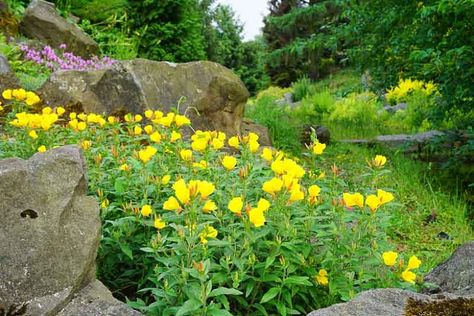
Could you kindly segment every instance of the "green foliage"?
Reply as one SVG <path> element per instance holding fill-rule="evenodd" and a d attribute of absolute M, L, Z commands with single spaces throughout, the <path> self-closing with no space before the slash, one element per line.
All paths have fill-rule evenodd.
<path fill-rule="evenodd" d="M 330 69 L 339 62 L 335 55 L 342 47 L 342 41 L 336 36 L 337 26 L 341 24 L 340 16 L 342 8 L 338 2 L 330 1 L 323 1 L 313 2 L 308 5 L 304 5 L 303 1 L 272 1 L 270 5 L 270 15 L 265 18 L 265 25 L 263 30 L 269 49 L 266 66 L 273 83 L 286 86 L 305 75 L 314 80 L 318 79 L 329 73 Z"/>
<path fill-rule="evenodd" d="M 150 1 L 128 0 L 130 12 L 130 20 L 132 31 L 140 34 L 141 39 L 139 47 L 139 55 L 142 57 L 155 60 L 161 60 L 181 62 L 201 60 L 206 57 L 202 23 L 203 17 L 198 4 L 197 0 L 172 0 L 158 1 L 154 0 Z"/>
<path fill-rule="evenodd" d="M 7 43 L 5 37 L 0 34 L 0 54 L 4 56 L 8 59 L 10 65 L 13 71 L 18 78 L 22 86 L 29 90 L 35 90 L 42 86 L 42 85 L 48 78 L 51 72 L 48 68 L 31 61 L 24 61 L 19 46 L 13 43 Z"/>
<path fill-rule="evenodd" d="M 303 77 L 292 84 L 293 94 L 293 99 L 295 102 L 300 101 L 305 97 L 310 94 L 310 91 L 311 81 L 308 77 L 304 76 Z"/>
<path fill-rule="evenodd" d="M 261 124 L 267 127 L 269 131 L 273 145 L 278 148 L 295 154 L 299 152 L 301 147 L 299 136 L 299 128 L 298 123 L 291 119 L 290 112 L 281 106 L 275 105 L 276 97 L 269 95 L 269 91 L 263 91 L 256 99 L 252 105 L 247 106 L 245 115 L 253 120 L 257 123 Z"/>
<path fill-rule="evenodd" d="M 435 126 L 441 125 L 445 118 L 455 112 L 460 112 L 464 114 L 455 117 L 452 125 L 463 128 L 473 124 L 467 118 L 472 117 L 472 109 L 474 102 L 474 92 L 472 88 L 474 81 L 474 29 L 471 22 L 474 18 L 474 2 L 462 0 L 435 0 L 420 2 L 412 1 L 377 0 L 373 1 L 351 1 L 351 9 L 347 12 L 352 22 L 350 26 L 353 37 L 358 39 L 359 43 L 352 49 L 351 54 L 357 65 L 371 70 L 374 86 L 378 89 L 394 84 L 401 77 L 411 77 L 439 83 L 441 93 L 444 101 L 432 108 L 430 115 Z"/>
<path fill-rule="evenodd" d="M 270 79 L 265 70 L 265 53 L 266 47 L 262 38 L 258 38 L 254 40 L 242 43 L 243 49 L 243 55 L 241 64 L 235 71 L 240 77 L 251 94 L 254 95 L 259 91 L 266 89 L 270 84 Z"/>
<path fill-rule="evenodd" d="M 120 60 L 128 60 L 138 57 L 138 49 L 140 38 L 138 34 L 132 33 L 129 26 L 127 13 L 124 13 L 120 16 L 111 16 L 100 22 L 93 24 L 88 20 L 85 19 L 81 21 L 80 26 L 83 30 L 90 34 L 94 40 L 98 43 L 102 54 L 106 55 L 112 58 Z"/>

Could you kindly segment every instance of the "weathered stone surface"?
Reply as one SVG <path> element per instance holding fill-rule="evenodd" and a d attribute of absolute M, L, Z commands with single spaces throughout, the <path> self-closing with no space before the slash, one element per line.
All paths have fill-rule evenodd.
<path fill-rule="evenodd" d="M 185 113 L 192 120 L 194 129 L 225 131 L 229 135 L 240 134 L 242 118 L 245 104 L 249 94 L 247 90 L 240 79 L 228 69 L 216 63 L 204 61 L 179 64 L 152 61 L 143 59 L 137 59 L 117 63 L 113 69 L 93 71 L 61 71 L 55 72 L 39 92 L 46 104 L 54 106 L 67 104 L 77 108 L 81 107 L 85 112 L 108 113 L 106 114 L 125 112 L 139 113 L 149 109 L 157 109 L 167 112 L 173 107 L 178 107 L 180 113 Z"/>
<path fill-rule="evenodd" d="M 272 142 L 269 133 L 268 128 L 264 126 L 258 124 L 249 119 L 245 118 L 244 118 L 242 122 L 241 129 L 242 134 L 244 135 L 250 133 L 248 132 L 253 132 L 259 136 L 259 144 L 262 146 L 272 146 Z"/>
<path fill-rule="evenodd" d="M 48 2 L 41 0 L 33 0 L 29 5 L 25 11 L 24 17 L 20 25 L 20 31 L 28 37 L 40 40 L 55 48 L 64 43 L 67 45 L 69 51 L 77 55 L 87 58 L 98 54 L 99 50 L 98 44 L 94 41 L 76 25 L 69 22 L 58 14 L 53 3 Z"/>
<path fill-rule="evenodd" d="M 324 126 L 307 124 L 302 126 L 300 138 L 302 145 L 306 145 L 308 146 L 312 143 L 311 137 L 314 131 L 318 140 L 320 143 L 329 144 L 330 140 L 330 132 L 328 128 Z"/>
<path fill-rule="evenodd" d="M 11 69 L 7 59 L 6 57 L 0 54 L 0 74 L 7 74 L 11 73 Z"/>
<path fill-rule="evenodd" d="M 470 242 L 458 248 L 450 258 L 430 272 L 425 278 L 425 282 L 436 285 L 426 291 L 430 293 L 441 292 L 447 292 L 462 295 L 474 295 L 474 242 Z"/>
<path fill-rule="evenodd" d="M 61 292 L 66 288 L 77 289 L 91 281 L 91 271 L 95 271 L 95 261 L 100 235 L 100 225 L 97 202 L 92 197 L 86 197 L 85 163 L 79 148 L 72 146 L 68 146 L 37 154 L 27 161 L 19 159 L 7 159 L 0 162 L 0 228 L 0 299 L 3 305 L 26 302 L 36 298 L 40 305 L 42 296 L 47 301 L 54 300 L 53 308 L 62 304 L 68 295 L 48 296 Z"/>
<path fill-rule="evenodd" d="M 405 103 L 399 103 L 399 104 L 392 106 L 388 105 L 383 107 L 384 110 L 390 113 L 394 113 L 401 110 L 406 110 L 408 105 Z"/>
<path fill-rule="evenodd" d="M 352 301 L 333 305 L 327 308 L 319 309 L 308 314 L 308 316 L 377 316 L 381 315 L 386 316 L 401 316 L 405 315 L 405 310 L 408 304 L 412 304 L 415 300 L 416 302 L 435 303 L 440 303 L 459 299 L 461 297 L 447 293 L 432 296 L 421 294 L 399 289 L 392 289 L 376 289 L 363 292 L 356 296 Z M 474 296 L 463 298 L 469 300 L 474 300 Z"/>
<path fill-rule="evenodd" d="M 411 135 L 406 134 L 388 135 L 384 135 L 378 136 L 373 139 L 361 139 L 343 140 L 342 142 L 354 144 L 377 144 L 384 145 L 390 147 L 400 148 L 404 149 L 404 153 L 411 153 L 421 151 L 424 146 L 431 141 L 440 136 L 446 135 L 445 133 L 434 130 L 425 132 Z"/>
<path fill-rule="evenodd" d="M 136 311 L 135 311 L 113 297 L 111 293 L 101 282 L 96 280 L 92 282 L 78 293 L 68 305 L 63 310 L 58 313 L 58 316 L 88 316 L 92 315 L 97 316 L 114 316 L 118 315 L 123 316 L 137 316 L 142 314 Z"/>
<path fill-rule="evenodd" d="M 95 280 L 95 261 L 100 238 L 100 224 L 98 203 L 94 198 L 86 196 L 87 192 L 85 161 L 80 148 L 76 146 L 65 146 L 42 153 L 38 153 L 27 160 L 15 158 L 0 160 L 0 311 L 26 306 L 26 315 L 55 315 L 67 306 L 76 293 Z M 111 293 L 100 287 L 95 282 L 89 286 L 95 289 L 100 288 L 101 295 L 97 300 L 100 304 L 95 308 L 104 308 L 104 312 L 126 309 L 125 305 L 111 299 Z M 99 290 L 89 291 L 84 292 L 88 300 Z M 134 315 L 128 308 L 129 313 L 119 313 L 115 315 Z M 113 315 L 109 314 L 93 313 L 89 315 Z"/>

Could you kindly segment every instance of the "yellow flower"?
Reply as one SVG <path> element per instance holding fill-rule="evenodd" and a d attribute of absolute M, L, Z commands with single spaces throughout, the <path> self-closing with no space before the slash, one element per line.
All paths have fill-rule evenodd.
<path fill-rule="evenodd" d="M 180 206 L 178 201 L 174 196 L 170 196 L 167 201 L 164 202 L 163 207 L 164 210 L 171 210 L 169 211 L 179 210 L 180 208 Z"/>
<path fill-rule="evenodd" d="M 187 161 L 191 161 L 192 159 L 192 155 L 193 155 L 192 151 L 187 149 L 184 149 L 180 151 L 180 156 L 183 160 Z"/>
<path fill-rule="evenodd" d="M 139 151 L 138 154 L 139 158 L 142 162 L 146 163 L 156 154 L 157 150 L 157 149 L 152 146 L 147 146 L 146 148 Z"/>
<path fill-rule="evenodd" d="M 137 126 L 134 127 L 133 132 L 134 135 L 141 135 L 142 133 L 142 129 L 141 127 L 137 125 Z"/>
<path fill-rule="evenodd" d="M 264 216 L 263 210 L 262 210 L 258 208 L 252 208 L 249 212 L 249 219 L 252 224 L 254 224 L 255 227 L 260 227 L 264 225 L 266 220 Z"/>
<path fill-rule="evenodd" d="M 240 215 L 243 207 L 243 201 L 241 197 L 234 197 L 236 198 L 231 199 L 228 205 L 229 210 L 234 213 Z"/>
<path fill-rule="evenodd" d="M 76 116 L 81 120 L 84 121 L 88 120 L 87 119 L 87 115 L 85 113 L 81 113 Z"/>
<path fill-rule="evenodd" d="M 328 285 L 328 272 L 324 269 L 320 269 L 320 270 L 316 276 L 316 280 L 318 283 L 319 284 L 324 286 Z"/>
<path fill-rule="evenodd" d="M 401 275 L 402 279 L 407 282 L 414 284 L 416 279 L 416 274 L 407 269 L 401 273 Z"/>
<path fill-rule="evenodd" d="M 258 142 L 259 141 L 249 141 L 249 148 L 252 153 L 253 153 L 257 152 L 260 146 Z"/>
<path fill-rule="evenodd" d="M 45 152 L 47 150 L 45 146 L 44 145 L 40 145 L 42 146 L 38 147 L 37 151 L 41 153 Z"/>
<path fill-rule="evenodd" d="M 378 189 L 377 192 L 377 196 L 379 200 L 381 205 L 389 202 L 393 200 L 394 198 L 393 194 L 390 193 L 382 190 L 380 189 Z"/>
<path fill-rule="evenodd" d="M 153 126 L 151 125 L 146 125 L 144 128 L 144 129 L 146 133 L 146 134 L 150 135 L 153 131 Z"/>
<path fill-rule="evenodd" d="M 383 260 L 385 265 L 390 266 L 394 266 L 396 262 L 398 255 L 397 253 L 392 251 L 387 251 L 389 252 L 384 252 L 382 255 Z"/>
<path fill-rule="evenodd" d="M 77 123 L 77 130 L 82 131 L 86 129 L 87 128 L 87 124 L 85 122 L 81 121 L 82 122 Z"/>
<path fill-rule="evenodd" d="M 283 185 L 283 181 L 280 179 L 275 177 L 263 183 L 262 189 L 266 192 L 272 195 L 273 195 L 281 190 Z"/>
<path fill-rule="evenodd" d="M 77 113 L 73 112 L 72 111 L 69 115 L 70 120 L 75 120 L 77 117 Z"/>
<path fill-rule="evenodd" d="M 373 214 L 374 211 L 375 212 L 380 205 L 380 201 L 378 197 L 372 194 L 366 197 L 366 201 L 365 202 L 368 207 L 369 207 Z"/>
<path fill-rule="evenodd" d="M 321 155 L 326 147 L 326 144 L 322 143 L 320 143 L 317 141 L 313 144 L 312 148 L 313 154 L 317 155 Z"/>
<path fill-rule="evenodd" d="M 142 216 L 147 217 L 151 215 L 152 211 L 152 209 L 150 205 L 147 204 L 143 206 L 142 207 L 140 212 Z"/>
<path fill-rule="evenodd" d="M 203 199 L 207 199 L 215 190 L 215 186 L 211 182 L 205 181 L 199 181 L 197 184 L 197 192 L 201 194 L 201 198 Z"/>
<path fill-rule="evenodd" d="M 154 227 L 157 229 L 162 229 L 167 226 L 166 225 L 166 224 L 161 218 L 157 217 L 156 219 L 155 217 L 154 223 Z"/>
<path fill-rule="evenodd" d="M 35 139 L 39 138 L 38 137 L 38 135 L 35 130 L 31 130 L 28 135 L 32 138 Z"/>
<path fill-rule="evenodd" d="M 113 116 L 109 116 L 107 119 L 108 123 L 113 124 L 116 122 L 116 118 Z"/>
<path fill-rule="evenodd" d="M 169 182 L 171 178 L 170 175 L 166 175 L 162 177 L 161 180 L 161 184 L 163 185 L 167 185 Z"/>
<path fill-rule="evenodd" d="M 33 92 L 29 91 L 27 92 L 26 93 L 26 98 L 25 103 L 29 106 L 31 106 L 39 102 L 40 102 L 40 97 Z M 59 112 L 58 115 L 60 115 Z"/>
<path fill-rule="evenodd" d="M 139 114 L 136 114 L 134 117 L 134 121 L 137 122 L 138 122 L 142 121 L 143 117 Z"/>
<path fill-rule="evenodd" d="M 224 158 L 222 160 L 222 164 L 226 169 L 230 171 L 231 170 L 236 166 L 237 160 L 235 157 L 231 156 L 224 156 Z"/>
<path fill-rule="evenodd" d="M 1 106 L 1 101 L 0 103 L 0 112 L 4 110 L 4 107 Z"/>
<path fill-rule="evenodd" d="M 211 144 L 213 148 L 213 149 L 218 150 L 224 147 L 224 140 L 217 138 L 213 138 L 211 142 Z"/>
<path fill-rule="evenodd" d="M 156 143 L 160 143 L 162 138 L 161 134 L 158 132 L 157 131 L 153 132 L 150 136 L 150 139 L 151 141 Z"/>
<path fill-rule="evenodd" d="M 344 202 L 347 207 L 358 206 L 361 208 L 364 206 L 364 197 L 359 193 L 349 194 L 351 193 L 343 193 L 343 198 Z"/>
<path fill-rule="evenodd" d="M 419 268 L 421 264 L 421 260 L 420 260 L 415 256 L 414 255 L 410 257 L 409 260 L 407 268 L 407 270 L 410 270 Z"/>
<path fill-rule="evenodd" d="M 81 147 L 85 150 L 88 150 L 91 146 L 91 141 L 87 140 L 83 140 L 81 143 Z"/>
<path fill-rule="evenodd" d="M 197 162 L 193 163 L 193 167 L 197 169 L 206 169 L 207 167 L 207 162 L 204 160 L 199 161 L 201 162 Z"/>
<path fill-rule="evenodd" d="M 196 138 L 196 139 L 192 141 L 191 146 L 193 150 L 198 151 L 203 151 L 206 149 L 208 142 L 206 138 Z"/>
<path fill-rule="evenodd" d="M 265 147 L 262 152 L 261 157 L 265 160 L 269 162 L 272 161 L 273 157 L 273 153 L 272 150 L 266 147 Z"/>
<path fill-rule="evenodd" d="M 318 185 L 311 185 L 308 189 L 308 193 L 310 197 L 318 197 L 320 193 L 321 189 Z"/>
<path fill-rule="evenodd" d="M 207 225 L 204 229 L 199 235 L 200 237 L 201 243 L 205 244 L 209 241 L 206 239 L 211 238 L 216 238 L 218 234 L 218 232 L 216 229 L 209 225 Z"/>
<path fill-rule="evenodd" d="M 289 202 L 293 202 L 297 201 L 305 199 L 304 198 L 304 192 L 300 189 L 300 185 L 298 184 L 294 185 L 293 185 L 290 191 L 290 195 Z"/>
<path fill-rule="evenodd" d="M 190 200 L 190 194 L 189 189 L 183 179 L 180 179 L 173 184 L 173 188 L 175 192 L 175 194 L 179 201 L 183 204 L 188 204 Z"/>
<path fill-rule="evenodd" d="M 26 97 L 26 91 L 24 89 L 20 88 L 21 89 L 16 89 L 12 90 L 12 96 L 16 98 L 19 101 L 21 101 L 25 99 Z"/>
<path fill-rule="evenodd" d="M 175 142 L 177 140 L 181 139 L 182 137 L 183 136 L 179 133 L 175 131 L 172 131 L 170 139 L 170 142 Z"/>
<path fill-rule="evenodd" d="M 46 114 L 50 114 L 54 111 L 50 108 L 52 107 L 47 107 L 49 106 L 45 107 L 42 109 L 42 114 L 48 115 Z"/>
<path fill-rule="evenodd" d="M 62 116 L 65 112 L 66 110 L 62 107 L 57 107 L 55 110 L 57 115 L 60 116 Z"/>
<path fill-rule="evenodd" d="M 124 171 L 129 171 L 131 168 L 126 164 L 122 164 L 121 166 L 120 164 L 119 170 Z"/>
<path fill-rule="evenodd" d="M 385 156 L 381 155 L 376 155 L 374 159 L 373 160 L 373 165 L 377 167 L 381 167 L 384 166 L 387 160 L 387 158 Z"/>
<path fill-rule="evenodd" d="M 152 110 L 146 110 L 144 113 L 144 114 L 147 119 L 151 119 L 153 117 L 154 113 Z"/>
<path fill-rule="evenodd" d="M 12 90 L 11 89 L 7 89 L 2 92 L 2 97 L 6 100 L 12 100 L 13 98 L 12 94 Z"/>
<path fill-rule="evenodd" d="M 233 147 L 237 149 L 239 148 L 239 140 L 237 136 L 232 136 L 234 137 L 229 138 L 228 142 L 229 146 Z"/>
<path fill-rule="evenodd" d="M 174 119 L 177 127 L 180 127 L 184 125 L 189 125 L 191 123 L 189 119 L 187 117 L 177 114 Z"/>
<path fill-rule="evenodd" d="M 210 213 L 212 211 L 218 210 L 217 209 L 216 203 L 211 200 L 207 200 L 203 207 L 203 212 L 208 213 Z"/>
<path fill-rule="evenodd" d="M 258 202 L 257 208 L 261 210 L 262 212 L 266 212 L 269 208 L 270 206 L 270 202 L 267 200 L 263 198 L 260 198 Z"/>

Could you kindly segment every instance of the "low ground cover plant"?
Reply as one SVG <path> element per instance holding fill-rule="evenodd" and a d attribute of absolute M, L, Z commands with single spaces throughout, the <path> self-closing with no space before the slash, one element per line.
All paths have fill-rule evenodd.
<path fill-rule="evenodd" d="M 384 184 L 390 172 L 386 167 L 391 159 L 381 155 L 368 156 L 362 183 L 348 183 L 335 165 L 328 169 L 324 168 L 327 147 L 316 140 L 301 160 L 270 148 L 260 148 L 257 135 L 226 135 L 221 132 L 194 131 L 192 138 L 184 138 L 184 129 L 190 129 L 190 122 L 184 115 L 148 110 L 144 113 L 119 117 L 70 112 L 63 108 L 40 107 L 40 100 L 33 92 L 16 89 L 3 91 L 2 97 L 8 101 L 0 107 L 0 157 L 19 156 L 24 158 L 64 144 L 79 144 L 87 157 L 90 192 L 98 197 L 103 223 L 103 234 L 98 261 L 100 278 L 120 297 L 127 300 L 130 305 L 150 315 L 302 314 L 338 301 L 349 299 L 362 290 L 388 286 L 417 289 L 424 269 L 422 255 L 402 251 L 388 240 L 387 230 L 393 229 L 390 219 L 394 210 L 401 207 L 395 190 Z"/>

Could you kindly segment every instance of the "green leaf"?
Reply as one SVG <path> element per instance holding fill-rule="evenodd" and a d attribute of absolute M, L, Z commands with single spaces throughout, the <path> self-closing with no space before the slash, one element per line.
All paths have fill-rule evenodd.
<path fill-rule="evenodd" d="M 176 314 L 176 316 L 180 316 L 188 314 L 193 312 L 197 310 L 202 306 L 201 302 L 195 299 L 189 299 L 179 308 Z"/>
<path fill-rule="evenodd" d="M 291 276 L 284 280 L 284 284 L 286 285 L 291 284 L 295 284 L 303 286 L 312 286 L 313 284 L 309 281 L 309 277 L 305 276 Z"/>
<path fill-rule="evenodd" d="M 207 311 L 207 315 L 218 316 L 232 316 L 232 314 L 228 311 L 224 309 L 210 309 Z"/>
<path fill-rule="evenodd" d="M 129 245 L 125 243 L 119 243 L 121 249 L 124 254 L 128 256 L 132 261 L 133 259 L 133 253 Z"/>
<path fill-rule="evenodd" d="M 235 289 L 222 287 L 220 287 L 211 291 L 208 297 L 212 297 L 222 295 L 239 295 L 244 294 L 240 291 Z"/>
<path fill-rule="evenodd" d="M 280 288 L 278 287 L 274 287 L 267 291 L 263 296 L 260 302 L 261 304 L 265 303 L 269 301 L 279 294 L 280 290 Z"/>
<path fill-rule="evenodd" d="M 287 315 L 286 308 L 284 304 L 280 302 L 275 302 L 275 305 L 280 315 L 285 316 Z"/>
<path fill-rule="evenodd" d="M 118 178 L 116 180 L 115 178 L 114 187 L 115 191 L 120 194 L 125 192 L 125 187 L 126 187 L 124 179 Z"/>

